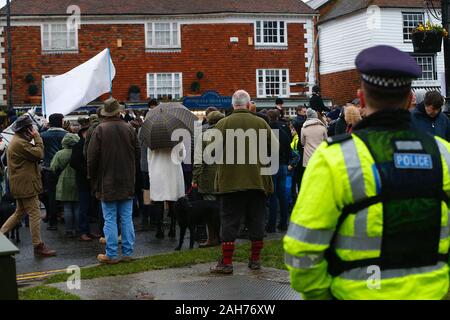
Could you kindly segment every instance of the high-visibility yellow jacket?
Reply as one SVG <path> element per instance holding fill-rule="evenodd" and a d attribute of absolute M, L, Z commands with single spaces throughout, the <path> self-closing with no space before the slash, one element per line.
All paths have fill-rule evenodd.
<path fill-rule="evenodd" d="M 291 221 L 288 233 L 284 239 L 284 247 L 286 254 L 286 264 L 290 272 L 292 288 L 301 293 L 304 299 L 329 299 L 333 297 L 340 299 L 442 299 L 449 291 L 449 268 L 447 263 L 441 262 L 434 266 L 404 269 L 381 270 L 379 283 L 373 287 L 373 270 L 366 268 L 357 268 L 343 273 L 333 278 L 327 271 L 328 264 L 324 256 L 325 250 L 329 247 L 343 207 L 355 202 L 354 198 L 361 197 L 355 194 L 361 191 L 366 198 L 377 195 L 375 178 L 372 169 L 375 160 L 361 139 L 353 134 L 353 138 L 342 143 L 329 145 L 326 141 L 318 148 L 309 163 L 303 178 L 300 194 L 291 216 Z M 383 226 L 383 207 L 381 202 L 368 208 L 363 216 L 350 215 L 346 218 L 337 232 L 336 253 L 342 260 L 350 261 L 380 257 Z M 443 189 L 450 196 L 450 144 L 440 138 L 436 138 L 439 148 L 443 165 Z M 446 254 L 449 249 L 449 210 L 446 203 L 442 202 L 441 236 L 439 246 L 439 254 Z M 354 187 L 359 184 L 359 188 Z"/>
<path fill-rule="evenodd" d="M 291 145 L 291 149 L 294 151 L 298 151 L 298 148 L 299 138 L 298 134 L 295 134 L 292 140 Z"/>

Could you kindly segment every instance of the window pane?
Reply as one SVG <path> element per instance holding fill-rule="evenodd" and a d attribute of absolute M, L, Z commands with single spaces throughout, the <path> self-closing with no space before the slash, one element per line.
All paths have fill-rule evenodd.
<path fill-rule="evenodd" d="M 170 23 L 155 23 L 155 45 L 158 46 L 170 46 L 171 42 L 170 43 L 171 32 L 170 27 Z"/>
<path fill-rule="evenodd" d="M 61 50 L 76 49 L 76 41 L 77 29 L 72 30 L 68 30 L 66 23 L 61 23 L 57 24 L 43 24 L 43 48 L 47 50 Z"/>
<path fill-rule="evenodd" d="M 173 43 L 171 43 L 175 46 L 177 46 L 179 44 L 178 41 L 178 25 L 177 23 L 173 23 L 172 25 L 173 39 Z"/>
<path fill-rule="evenodd" d="M 282 96 L 287 97 L 288 95 L 289 80 L 287 75 L 289 71 L 286 69 L 267 69 L 263 70 L 258 70 L 257 84 L 258 86 L 258 97 L 275 97 Z"/>
<path fill-rule="evenodd" d="M 415 28 L 421 23 L 423 24 L 424 22 L 424 14 L 419 12 L 417 13 L 403 13 L 403 38 L 408 41 L 412 39 L 412 33 Z"/>
<path fill-rule="evenodd" d="M 180 45 L 179 41 L 180 33 L 178 29 L 179 25 L 178 23 L 172 23 L 148 23 L 147 42 L 148 46 L 153 47 L 161 47 L 165 48 L 172 47 L 177 47 Z"/>
<path fill-rule="evenodd" d="M 156 74 L 149 74 L 149 91 L 153 96 L 158 98 L 179 99 L 181 98 L 182 85 L 181 80 L 181 73 L 160 73 Z M 154 87 L 154 80 L 156 76 L 156 87 Z"/>
<path fill-rule="evenodd" d="M 75 30 L 73 30 L 69 32 L 69 47 L 72 48 L 76 48 L 76 35 Z"/>
<path fill-rule="evenodd" d="M 43 27 L 43 45 L 44 49 L 50 49 L 50 33 L 49 26 L 50 25 L 46 24 Z"/>
<path fill-rule="evenodd" d="M 148 46 L 153 46 L 153 25 L 152 23 L 148 23 L 147 26 L 147 42 Z"/>
<path fill-rule="evenodd" d="M 434 56 L 414 56 L 415 59 L 419 65 L 422 69 L 422 77 L 417 80 L 437 80 L 435 75 L 434 64 Z"/>
<path fill-rule="evenodd" d="M 264 44 L 284 44 L 286 41 L 286 25 L 284 21 L 256 21 L 256 42 Z"/>

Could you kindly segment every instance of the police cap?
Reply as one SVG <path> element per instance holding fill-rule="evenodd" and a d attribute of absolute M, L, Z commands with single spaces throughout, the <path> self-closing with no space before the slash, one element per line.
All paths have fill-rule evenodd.
<path fill-rule="evenodd" d="M 402 88 L 411 86 L 413 80 L 419 78 L 422 74 L 421 68 L 417 63 L 410 55 L 390 46 L 380 45 L 363 50 L 357 57 L 355 63 L 358 70 L 360 71 L 362 80 L 371 85 L 388 89 Z"/>

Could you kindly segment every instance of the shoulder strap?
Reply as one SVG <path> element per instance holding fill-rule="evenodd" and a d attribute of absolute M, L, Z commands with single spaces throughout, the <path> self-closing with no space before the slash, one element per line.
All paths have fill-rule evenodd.
<path fill-rule="evenodd" d="M 341 143 L 348 140 L 352 139 L 352 135 L 347 133 L 345 134 L 341 134 L 336 136 L 330 137 L 327 140 L 328 145 L 330 146 L 332 145 Z"/>

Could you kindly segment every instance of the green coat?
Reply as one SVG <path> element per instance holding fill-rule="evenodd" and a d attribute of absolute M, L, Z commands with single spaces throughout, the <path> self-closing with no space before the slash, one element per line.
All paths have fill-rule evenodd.
<path fill-rule="evenodd" d="M 242 129 L 245 133 L 249 129 L 254 129 L 257 133 L 261 129 L 267 130 L 267 138 L 268 150 L 270 150 L 270 143 L 272 135 L 272 130 L 266 122 L 246 109 L 236 110 L 230 115 L 217 123 L 215 128 L 222 132 L 224 140 L 224 145 L 223 164 L 218 164 L 215 180 L 215 190 L 220 194 L 251 190 L 260 190 L 268 194 L 273 193 L 274 189 L 272 175 L 261 175 L 261 169 L 269 167 L 261 164 L 258 152 L 256 152 L 257 159 L 256 164 L 249 164 L 249 146 L 248 141 L 245 145 L 245 164 L 236 164 L 236 158 L 233 164 L 227 164 L 226 135 L 226 129 Z M 235 159 L 238 154 L 237 149 L 238 144 L 235 139 L 234 148 Z M 257 135 L 257 140 L 256 147 L 260 144 L 259 139 L 259 135 Z"/>
<path fill-rule="evenodd" d="M 195 148 L 195 162 L 193 168 L 193 183 L 196 183 L 198 186 L 198 191 L 202 194 L 215 194 L 216 192 L 214 183 L 217 170 L 216 164 L 206 164 L 202 157 L 203 153 L 205 149 L 210 143 L 208 137 L 209 135 L 215 127 L 215 125 L 210 125 L 208 129 L 203 133 L 203 139 L 200 139 L 196 142 L 202 145 L 202 148 Z"/>
<path fill-rule="evenodd" d="M 62 141 L 62 145 L 63 149 L 56 153 L 51 163 L 51 170 L 56 173 L 60 173 L 58 178 L 58 182 L 56 188 L 56 200 L 66 202 L 78 202 L 79 200 L 78 190 L 76 182 L 76 171 L 69 165 L 72 153 L 72 148 L 80 139 L 78 135 L 72 134 L 67 134 Z"/>

